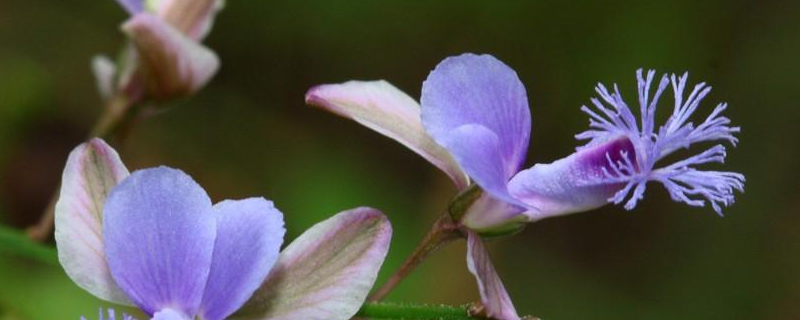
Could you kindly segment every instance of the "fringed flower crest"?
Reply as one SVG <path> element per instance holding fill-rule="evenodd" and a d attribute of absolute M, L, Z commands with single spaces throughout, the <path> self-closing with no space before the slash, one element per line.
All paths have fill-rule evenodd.
<path fill-rule="evenodd" d="M 707 201 L 718 214 L 722 214 L 722 206 L 729 206 L 734 203 L 734 189 L 743 192 L 745 179 L 744 175 L 732 172 L 700 170 L 696 167 L 708 163 L 724 163 L 726 152 L 724 145 L 718 144 L 698 154 L 662 167 L 656 167 L 656 163 L 678 150 L 702 142 L 726 140 L 735 146 L 739 140 L 733 134 L 740 132 L 740 127 L 730 126 L 731 120 L 721 114 L 727 107 L 727 103 L 719 103 L 701 124 L 695 125 L 690 119 L 712 88 L 702 82 L 694 86 L 690 94 L 684 100 L 684 93 L 687 86 L 688 72 L 681 76 L 663 74 L 652 97 L 650 93 L 655 74 L 654 70 L 647 71 L 646 78 L 640 68 L 637 75 L 640 116 L 640 122 L 625 102 L 616 83 L 612 93 L 601 83 L 595 88 L 600 97 L 591 99 L 594 109 L 584 106 L 580 109 L 590 116 L 590 129 L 575 136 L 578 140 L 591 140 L 579 149 L 599 144 L 623 136 L 634 144 L 635 156 L 621 150 L 621 160 L 612 160 L 611 155 L 606 154 L 610 170 L 603 167 L 604 177 L 596 183 L 625 183 L 624 187 L 608 200 L 617 204 L 625 202 L 625 209 L 632 210 L 643 196 L 648 181 L 658 181 L 666 187 L 673 200 L 696 206 L 704 206 Z M 671 84 L 674 94 L 674 109 L 668 120 L 656 130 L 655 121 L 656 107 L 664 91 Z"/>

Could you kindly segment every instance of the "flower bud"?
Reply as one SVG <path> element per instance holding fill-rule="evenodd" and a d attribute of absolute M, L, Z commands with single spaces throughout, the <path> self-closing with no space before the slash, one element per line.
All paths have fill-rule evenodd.
<path fill-rule="evenodd" d="M 155 99 L 163 100 L 183 97 L 199 90 L 207 83 L 216 72 L 219 67 L 219 60 L 214 52 L 183 34 L 158 17 L 148 13 L 141 13 L 132 17 L 122 26 L 122 30 L 129 36 L 136 48 L 139 58 L 140 71 L 145 80 L 148 92 Z"/>
<path fill-rule="evenodd" d="M 150 0 L 145 3 L 146 9 L 161 18 L 176 29 L 190 38 L 196 40 L 200 40 L 205 37 L 210 30 L 214 18 L 216 14 L 224 5 L 224 1 L 218 0 Z"/>

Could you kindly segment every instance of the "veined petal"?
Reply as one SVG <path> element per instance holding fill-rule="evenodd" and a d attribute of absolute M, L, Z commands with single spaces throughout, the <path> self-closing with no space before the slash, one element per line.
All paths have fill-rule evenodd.
<path fill-rule="evenodd" d="M 392 231 L 389 222 L 383 214 L 372 208 L 358 208 L 340 213 L 312 227 L 290 244 L 281 254 L 278 262 L 262 286 L 238 313 L 234 314 L 230 319 L 289 320 L 299 319 L 310 320 L 347 320 L 354 316 L 363 303 L 374 282 L 388 250 Z"/>
<path fill-rule="evenodd" d="M 160 167 L 135 171 L 112 190 L 105 205 L 103 226 L 108 263 L 113 277 L 119 285 L 136 304 L 149 315 L 166 308 L 171 308 L 183 313 L 190 319 L 194 318 L 200 304 L 211 264 L 216 231 L 216 224 L 208 194 L 191 178 L 180 170 L 165 167 Z"/>
<path fill-rule="evenodd" d="M 490 55 L 463 54 L 443 60 L 429 75 L 423 85 L 421 98 L 422 112 L 422 123 L 429 134 L 452 153 L 464 170 L 472 177 L 496 173 L 472 172 L 462 161 L 468 156 L 456 154 L 468 148 L 452 150 L 446 144 L 452 131 L 466 125 L 479 125 L 494 133 L 497 138 L 497 152 L 491 154 L 492 158 L 475 160 L 497 162 L 502 169 L 503 176 L 494 179 L 507 180 L 518 171 L 526 156 L 531 126 L 531 118 L 525 89 L 514 70 Z M 477 144 L 474 148 L 482 147 Z M 469 140 L 462 143 L 469 144 Z"/>
<path fill-rule="evenodd" d="M 610 198 L 624 187 L 628 181 L 626 177 L 618 181 L 614 178 L 624 176 L 629 172 L 616 172 L 618 163 L 629 163 L 635 174 L 636 166 L 634 162 L 636 155 L 633 144 L 626 138 L 619 138 L 600 144 L 591 145 L 580 149 L 572 155 L 549 164 L 537 164 L 532 167 L 517 174 L 509 183 L 509 189 L 512 195 L 532 208 L 525 213 L 532 222 L 544 218 L 589 210 L 608 204 Z"/>
<path fill-rule="evenodd" d="M 421 156 L 445 172 L 451 179 L 459 190 L 463 190 L 469 183 L 468 178 L 449 153 L 426 133 L 421 122 L 419 104 L 412 98 L 389 83 L 382 81 L 351 81 L 340 84 L 330 84 L 317 86 L 310 89 L 305 98 L 307 104 L 317 106 L 344 117 L 349 118 L 377 132 L 396 140 Z"/>
<path fill-rule="evenodd" d="M 487 315 L 494 319 L 503 320 L 518 320 L 520 319 L 506 290 L 499 276 L 493 266 L 487 251 L 482 242 L 481 237 L 472 231 L 468 231 L 468 243 L 467 262 L 469 271 L 475 276 L 478 285 L 482 303 Z"/>
<path fill-rule="evenodd" d="M 79 286 L 100 299 L 116 303 L 130 305 L 130 301 L 113 279 L 106 261 L 106 251 L 103 242 L 103 209 L 108 194 L 112 188 L 130 174 L 116 151 L 100 139 L 93 139 L 76 147 L 70 154 L 63 173 L 59 199 L 55 207 L 55 236 L 59 260 L 68 276 Z"/>
<path fill-rule="evenodd" d="M 189 38 L 158 17 L 148 13 L 141 13 L 134 16 L 125 23 L 122 28 L 136 46 L 141 62 L 140 69 L 145 76 L 148 93 L 156 98 L 163 99 L 181 97 L 195 92 L 204 86 L 213 76 L 219 67 L 219 59 L 215 53 L 198 42 Z"/>
<path fill-rule="evenodd" d="M 277 260 L 285 232 L 283 217 L 282 213 L 274 207 L 273 203 L 263 198 L 250 198 L 236 201 L 228 200 L 216 204 L 213 208 L 217 221 L 217 231 L 210 274 L 206 285 L 200 312 L 202 319 L 209 320 L 223 320 L 242 306 L 262 283 Z"/>

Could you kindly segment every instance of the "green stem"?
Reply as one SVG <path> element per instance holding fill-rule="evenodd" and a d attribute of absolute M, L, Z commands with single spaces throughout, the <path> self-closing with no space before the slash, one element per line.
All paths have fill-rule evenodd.
<path fill-rule="evenodd" d="M 15 229 L 0 225 L 0 252 L 8 252 L 42 262 L 54 266 L 58 266 L 59 264 L 56 252 L 50 247 L 31 241 L 26 235 Z"/>
<path fill-rule="evenodd" d="M 422 304 L 407 304 L 385 303 L 366 303 L 355 316 L 373 319 L 382 319 L 386 320 L 395 319 L 441 320 L 481 320 L 482 318 L 473 317 L 469 315 L 469 306 L 428 305 Z"/>

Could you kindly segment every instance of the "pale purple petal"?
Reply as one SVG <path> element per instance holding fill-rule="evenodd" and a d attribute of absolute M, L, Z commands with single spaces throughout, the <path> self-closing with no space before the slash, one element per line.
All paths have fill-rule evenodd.
<path fill-rule="evenodd" d="M 227 200 L 216 204 L 213 208 L 217 221 L 217 236 L 215 242 L 211 269 L 199 313 L 204 320 L 219 320 L 224 319 L 242 306 L 262 283 L 277 260 L 285 232 L 282 212 L 274 207 L 273 203 L 262 198 L 251 198 L 237 201 Z"/>
<path fill-rule="evenodd" d="M 531 119 L 525 89 L 514 70 L 492 56 L 487 55 L 464 54 L 445 59 L 432 71 L 423 85 L 421 99 L 423 125 L 430 135 L 452 153 L 462 167 L 471 177 L 498 174 L 494 168 L 489 173 L 469 170 L 462 160 L 469 159 L 467 155 L 456 154 L 468 148 L 452 150 L 445 143 L 449 138 L 451 132 L 465 125 L 480 125 L 494 133 L 498 139 L 496 152 L 485 155 L 493 158 L 474 160 L 497 162 L 502 169 L 503 175 L 493 179 L 508 179 L 519 170 L 526 156 L 531 126 Z M 472 141 L 468 139 L 464 143 L 466 147 Z M 480 148 L 480 144 L 473 147 Z"/>
<path fill-rule="evenodd" d="M 131 15 L 135 15 L 143 11 L 144 7 L 143 2 L 143 0 L 117 0 L 118 3 Z"/>
<path fill-rule="evenodd" d="M 224 0 L 159 0 L 151 10 L 153 12 L 175 28 L 192 39 L 199 40 L 206 36 L 212 25 L 216 14 L 224 5 Z"/>
<path fill-rule="evenodd" d="M 468 241 L 467 264 L 469 270 L 476 278 L 482 303 L 486 311 L 487 315 L 494 319 L 503 320 L 519 320 L 520 318 L 517 313 L 509 295 L 504 286 L 499 276 L 493 266 L 487 251 L 482 242 L 481 237 L 472 231 L 468 231 Z"/>
<path fill-rule="evenodd" d="M 624 178 L 617 181 L 617 177 L 623 176 L 629 172 L 617 172 L 617 163 L 632 163 L 631 167 L 635 174 L 636 167 L 633 162 L 636 157 L 633 145 L 627 138 L 620 138 L 603 143 L 593 145 L 581 149 L 569 156 L 548 164 L 537 164 L 530 168 L 521 172 L 514 177 L 509 184 L 511 194 L 532 208 L 526 213 L 532 221 L 554 216 L 584 211 L 599 207 L 608 203 L 610 198 L 624 187 L 628 180 Z"/>
<path fill-rule="evenodd" d="M 496 198 L 512 204 L 522 204 L 509 195 L 507 187 L 509 177 L 503 162 L 495 161 L 502 156 L 502 146 L 499 138 L 495 133 L 482 125 L 468 124 L 454 129 L 441 137 L 440 143 L 451 152 L 464 171 L 468 172 L 476 184 Z"/>
<path fill-rule="evenodd" d="M 180 312 L 169 308 L 167 308 L 155 313 L 151 319 L 152 320 L 192 320 L 188 316 Z"/>
<path fill-rule="evenodd" d="M 140 58 L 140 69 L 145 77 L 148 93 L 156 98 L 165 99 L 182 97 L 196 92 L 209 82 L 219 67 L 219 59 L 215 53 L 198 42 L 184 35 L 161 19 L 149 13 L 141 13 L 134 16 L 125 23 L 122 28 L 135 45 Z"/>
<path fill-rule="evenodd" d="M 523 214 L 525 211 L 525 207 L 512 204 L 508 202 L 499 200 L 485 193 L 484 193 L 470 205 L 460 220 L 461 224 L 484 235 L 495 233 L 502 233 L 519 228 L 528 220 L 527 216 Z"/>
<path fill-rule="evenodd" d="M 135 171 L 111 191 L 105 206 L 103 227 L 109 267 L 116 282 L 141 309 L 150 315 L 163 308 L 173 308 L 193 318 L 199 308 L 210 267 L 216 231 L 215 222 L 210 199 L 204 190 L 190 177 L 179 170 L 166 167 L 160 167 Z"/>
<path fill-rule="evenodd" d="M 234 314 L 230 319 L 275 320 L 346 320 L 351 318 L 360 308 L 373 285 L 388 250 L 392 231 L 390 223 L 382 213 L 372 208 L 358 208 L 343 212 L 312 227 L 290 244 L 281 254 L 278 262 L 262 286 L 238 313 Z"/>
<path fill-rule="evenodd" d="M 399 142 L 418 154 L 439 168 L 449 176 L 459 190 L 466 188 L 469 183 L 469 179 L 449 153 L 431 138 L 422 126 L 420 115 L 420 106 L 415 100 L 386 81 L 351 81 L 340 84 L 329 84 L 316 86 L 310 89 L 306 95 L 306 104 L 317 106 L 344 117 L 349 118 L 373 130 Z"/>
<path fill-rule="evenodd" d="M 113 279 L 107 264 L 105 247 L 103 243 L 103 208 L 107 197 L 112 188 L 130 174 L 116 151 L 100 139 L 93 139 L 78 146 L 70 153 L 63 173 L 60 194 L 55 209 L 55 236 L 59 260 L 67 275 L 79 286 L 100 299 L 116 303 L 130 305 L 130 301 Z"/>

